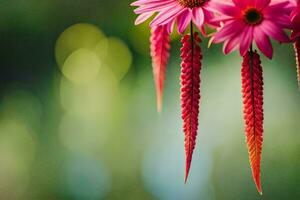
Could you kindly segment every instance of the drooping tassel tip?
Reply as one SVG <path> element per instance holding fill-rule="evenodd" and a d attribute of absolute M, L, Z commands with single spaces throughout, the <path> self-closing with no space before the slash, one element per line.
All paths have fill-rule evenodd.
<path fill-rule="evenodd" d="M 152 60 L 153 72 L 154 79 L 156 91 L 157 103 L 157 110 L 160 114 L 162 110 L 163 98 L 164 86 L 165 76 L 167 65 L 169 57 L 170 43 L 170 36 L 167 30 L 167 26 L 159 26 L 151 28 L 150 47 Z"/>
<path fill-rule="evenodd" d="M 185 180 L 186 184 L 189 175 L 192 159 L 193 152 L 196 144 L 196 139 L 198 128 L 198 120 L 200 97 L 200 79 L 201 63 L 202 55 L 201 50 L 199 44 L 201 40 L 200 39 L 197 33 L 194 33 L 193 36 L 187 35 L 184 36 L 181 41 L 182 42 L 181 55 L 182 62 L 181 65 L 181 105 L 182 111 L 183 129 L 185 137 L 185 147 L 186 161 Z"/>
<path fill-rule="evenodd" d="M 187 165 L 186 163 L 185 179 L 184 178 L 185 185 L 187 183 L 189 175 L 191 164 L 191 159 L 192 161 L 191 155 L 187 155 L 186 161 Z"/>
<path fill-rule="evenodd" d="M 250 51 L 244 56 L 241 73 L 242 77 L 242 90 L 243 96 L 244 112 L 245 130 L 246 140 L 248 148 L 249 158 L 250 163 L 253 177 L 256 187 L 259 193 L 262 194 L 261 183 L 261 158 L 263 139 L 263 121 L 264 117 L 263 110 L 263 83 L 262 68 L 260 58 L 256 51 L 254 52 Z"/>
<path fill-rule="evenodd" d="M 260 176 L 257 177 L 254 177 L 256 187 L 259 194 L 262 195 L 262 188 L 260 178 Z M 258 174 L 260 175 L 260 173 Z"/>

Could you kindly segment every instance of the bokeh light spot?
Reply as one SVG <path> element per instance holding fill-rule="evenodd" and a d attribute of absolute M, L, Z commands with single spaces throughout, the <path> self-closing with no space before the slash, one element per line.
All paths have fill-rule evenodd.
<path fill-rule="evenodd" d="M 98 58 L 95 53 L 87 49 L 79 49 L 70 55 L 65 62 L 62 69 L 63 74 L 71 81 L 74 83 L 79 84 L 85 84 L 91 81 L 96 78 L 101 66 L 101 64 Z"/>
<path fill-rule="evenodd" d="M 101 62 L 104 62 L 105 58 L 106 59 L 108 52 L 108 39 L 103 39 L 95 45 L 93 49 L 93 50 L 98 57 Z"/>
<path fill-rule="evenodd" d="M 108 38 L 107 43 L 108 41 L 107 55 L 103 61 L 105 65 L 106 66 L 112 70 L 118 80 L 121 80 L 126 74 L 130 68 L 130 67 L 132 63 L 132 55 L 127 45 L 121 40 L 117 38 Z"/>
<path fill-rule="evenodd" d="M 28 176 L 30 167 L 35 157 L 36 144 L 31 132 L 28 129 L 25 124 L 19 121 L 7 120 L 3 120 L 0 124 L 0 182 L 1 198 L 8 199 L 19 199 L 24 194 L 27 189 L 29 176 Z"/>
<path fill-rule="evenodd" d="M 105 38 L 105 36 L 103 32 L 97 27 L 91 24 L 80 23 L 72 26 L 66 29 L 59 37 L 56 43 L 55 50 L 56 62 L 57 60 L 58 65 L 62 67 L 65 61 L 69 56 L 71 53 L 81 48 L 91 49 L 100 41 Z"/>
<path fill-rule="evenodd" d="M 117 92 L 118 92 L 118 83 L 113 73 L 108 68 L 102 67 L 98 75 L 95 80 L 91 81 L 88 85 L 75 85 L 71 82 L 64 78 L 61 79 L 60 88 L 60 95 L 61 103 L 64 109 L 68 111 L 72 110 L 71 111 L 79 113 L 83 115 L 88 114 L 86 115 L 93 116 L 100 114 L 105 115 L 105 113 L 109 112 L 114 104 Z M 98 118 L 99 120 L 103 118 Z"/>

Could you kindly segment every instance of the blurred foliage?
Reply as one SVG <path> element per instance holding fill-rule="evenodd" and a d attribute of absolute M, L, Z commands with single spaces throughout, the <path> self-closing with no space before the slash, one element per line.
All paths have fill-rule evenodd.
<path fill-rule="evenodd" d="M 240 87 L 240 59 L 237 53 L 224 57 L 221 51 L 221 47 L 214 45 L 207 50 L 207 40 L 202 45 L 204 55 L 202 77 L 202 95 L 199 138 L 188 185 L 183 183 L 184 167 L 183 137 L 180 116 L 179 77 L 180 67 L 178 34 L 173 34 L 171 58 L 167 74 L 164 109 L 161 115 L 156 114 L 155 96 L 150 59 L 148 55 L 149 28 L 146 24 L 136 27 L 132 24 L 135 17 L 130 6 L 130 1 L 78 0 L 56 0 L 48 1 L 26 0 L 1 0 L 0 7 L 1 49 L 0 98 L 0 199 L 25 200 L 76 200 L 97 199 L 120 200 L 133 199 L 141 200 L 160 199 L 165 200 L 186 199 L 221 200 L 250 199 L 295 200 L 300 199 L 299 143 L 300 94 L 297 89 L 293 52 L 292 45 L 275 45 L 275 58 L 271 61 L 263 58 L 265 85 L 265 139 L 262 164 L 262 178 L 264 194 L 261 198 L 257 193 L 252 180 L 244 139 Z"/>

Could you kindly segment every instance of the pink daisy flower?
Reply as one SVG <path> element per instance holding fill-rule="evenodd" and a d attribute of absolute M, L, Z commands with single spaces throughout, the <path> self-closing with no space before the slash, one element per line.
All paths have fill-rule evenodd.
<path fill-rule="evenodd" d="M 219 43 L 224 42 L 224 46 L 223 50 L 226 55 L 239 47 L 241 56 L 244 56 L 247 52 L 254 41 L 259 49 L 269 58 L 271 59 L 273 55 L 273 49 L 270 41 L 270 37 L 280 42 L 290 42 L 289 38 L 283 30 L 290 27 L 290 22 L 289 15 L 291 10 L 288 1 L 281 1 L 277 0 L 273 1 L 269 0 L 232 0 L 230 1 L 222 2 L 214 1 L 211 6 L 220 15 L 214 20 L 217 22 L 221 22 L 222 25 L 212 39 L 214 43 Z"/>
<path fill-rule="evenodd" d="M 130 5 L 139 7 L 134 10 L 134 12 L 139 15 L 135 22 L 136 25 L 141 23 L 145 21 L 155 14 L 157 14 L 150 24 L 151 27 L 159 26 L 163 25 L 167 25 L 169 34 L 173 29 L 174 23 L 177 22 L 178 26 L 178 32 L 183 33 L 191 21 L 204 33 L 203 25 L 213 19 L 213 14 L 209 10 L 210 0 L 138 0 Z"/>

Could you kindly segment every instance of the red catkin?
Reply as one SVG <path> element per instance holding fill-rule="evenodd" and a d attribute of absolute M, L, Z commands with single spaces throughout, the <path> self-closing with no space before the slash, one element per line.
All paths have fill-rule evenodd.
<path fill-rule="evenodd" d="M 294 44 L 295 53 L 296 57 L 296 65 L 297 71 L 298 85 L 299 91 L 300 89 L 300 38 L 297 38 Z"/>
<path fill-rule="evenodd" d="M 256 51 L 255 52 L 249 51 L 243 58 L 242 68 L 241 72 L 242 80 L 242 88 L 243 100 L 244 112 L 245 130 L 246 140 L 248 148 L 249 157 L 253 178 L 259 193 L 262 194 L 261 182 L 260 178 L 261 174 L 260 170 L 261 166 L 261 158 L 263 139 L 263 121 L 264 117 L 263 112 L 263 81 L 262 68 L 260 58 Z"/>
<path fill-rule="evenodd" d="M 162 109 L 163 95 L 165 76 L 168 61 L 169 57 L 170 43 L 170 35 L 168 34 L 166 26 L 158 26 L 151 29 L 150 46 L 152 61 L 154 80 L 156 89 L 157 103 L 157 109 L 160 113 Z"/>
<path fill-rule="evenodd" d="M 181 104 L 182 112 L 183 128 L 185 136 L 186 167 L 185 182 L 186 182 L 188 177 L 191 165 L 192 157 L 195 146 L 198 127 L 198 120 L 200 97 L 200 79 L 201 63 L 202 55 L 201 50 L 199 44 L 201 40 L 198 35 L 198 33 L 194 33 L 193 38 L 189 35 L 184 36 L 181 41 L 182 45 L 181 52 L 181 57 L 182 61 L 181 66 Z"/>

